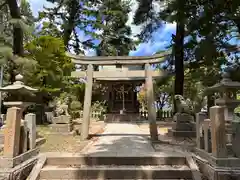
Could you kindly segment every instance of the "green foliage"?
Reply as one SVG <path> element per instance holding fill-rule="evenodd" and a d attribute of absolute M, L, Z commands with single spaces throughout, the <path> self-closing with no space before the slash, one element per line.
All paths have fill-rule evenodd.
<path fill-rule="evenodd" d="M 239 9 L 240 1 L 234 0 L 230 2 L 224 1 L 207 1 L 201 0 L 197 2 L 188 0 L 180 1 L 176 0 L 170 1 L 150 1 L 139 0 L 139 6 L 136 12 L 134 19 L 135 24 L 145 24 L 142 31 L 139 35 L 139 37 L 146 41 L 150 40 L 154 31 L 161 26 L 163 22 L 177 22 L 176 32 L 177 30 L 176 37 L 174 34 L 172 37 L 173 44 L 171 46 L 176 59 L 170 59 L 166 68 L 173 67 L 176 71 L 176 78 L 179 78 L 179 64 L 175 63 L 182 61 L 181 57 L 180 44 L 176 46 L 177 38 L 181 37 L 179 33 L 178 34 L 180 25 L 184 25 L 185 29 L 184 36 L 185 36 L 184 53 L 185 68 L 184 92 L 184 96 L 196 102 L 196 107 L 198 110 L 197 104 L 199 104 L 203 101 L 202 92 L 206 87 L 211 86 L 218 82 L 221 77 L 222 67 L 232 65 L 235 67 L 231 71 L 231 77 L 235 80 L 240 80 L 239 71 L 239 55 L 236 55 L 233 59 L 233 53 L 239 52 L 239 47 L 228 42 L 235 37 L 239 37 L 240 28 L 239 13 Z M 157 3 L 162 9 L 155 8 Z M 180 81 L 175 83 L 175 86 L 179 85 Z"/>
<path fill-rule="evenodd" d="M 240 106 L 239 106 L 233 111 L 236 113 L 240 113 Z M 237 100 L 240 100 L 240 94 L 237 94 Z"/>
<path fill-rule="evenodd" d="M 98 35 L 89 30 L 89 26 L 96 28 L 101 24 L 95 23 L 96 21 L 89 19 L 89 16 L 96 17 L 97 11 L 93 8 L 96 4 L 96 2 L 84 0 L 58 1 L 60 0 L 48 0 L 48 2 L 54 3 L 53 7 L 44 8 L 44 11 L 39 13 L 39 20 L 44 20 L 44 24 L 42 33 L 45 35 L 47 34 L 51 34 L 56 37 L 60 37 L 63 39 L 65 47 L 68 49 L 72 46 L 77 54 L 82 53 L 81 46 L 86 47 L 93 47 L 93 44 L 91 43 L 91 39 L 83 40 L 79 38 L 77 31 L 80 30 L 84 31 L 87 34 L 95 37 Z M 70 39 L 74 43 L 70 44 Z"/>
<path fill-rule="evenodd" d="M 116 1 L 108 0 L 103 0 L 100 6 L 99 16 L 100 15 L 104 21 L 102 22 L 103 26 L 102 28 L 103 32 L 100 36 L 101 43 L 98 45 L 97 50 L 97 55 L 100 56 L 108 56 L 113 55 L 111 56 L 122 55 L 128 55 L 130 50 L 134 49 L 137 42 L 133 41 L 130 36 L 131 36 L 131 28 L 125 24 L 128 20 L 128 13 L 131 11 L 130 6 L 130 1 L 114 0 Z"/>
<path fill-rule="evenodd" d="M 174 91 L 173 87 L 174 81 L 174 76 L 170 76 L 165 78 L 164 78 L 159 81 L 157 81 L 154 85 L 155 98 L 158 102 L 160 106 L 160 109 L 167 106 L 171 107 L 172 102 L 173 98 Z"/>
<path fill-rule="evenodd" d="M 81 103 L 78 101 L 72 101 L 70 105 L 70 110 L 73 111 L 78 111 L 82 109 L 83 108 Z"/>
<path fill-rule="evenodd" d="M 103 101 L 96 101 L 92 104 L 91 109 L 92 112 L 95 111 L 99 112 L 104 113 L 107 111 L 107 108 L 105 104 L 107 102 Z"/>
<path fill-rule="evenodd" d="M 75 100 L 71 102 L 69 108 L 70 113 L 72 117 L 72 119 L 75 119 L 79 117 L 80 115 L 80 110 L 82 110 L 82 108 L 83 108 L 81 103 L 78 101 Z"/>
<path fill-rule="evenodd" d="M 74 67 L 69 57 L 66 56 L 65 51 L 65 47 L 63 42 L 61 39 L 48 36 L 42 36 L 36 38 L 28 44 L 27 43 L 26 48 L 29 53 L 29 57 L 33 58 L 37 63 L 35 67 L 24 72 L 24 77 L 26 78 L 26 82 L 30 85 L 37 88 L 41 91 L 50 93 L 51 94 L 59 91 L 64 89 L 67 82 L 64 76 L 70 76 L 71 72 Z"/>

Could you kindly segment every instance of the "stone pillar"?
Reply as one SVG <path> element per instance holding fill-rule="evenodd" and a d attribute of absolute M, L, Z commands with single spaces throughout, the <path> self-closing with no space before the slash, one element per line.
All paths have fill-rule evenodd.
<path fill-rule="evenodd" d="M 146 78 L 146 82 L 147 94 L 146 92 L 147 98 L 148 116 L 149 126 L 150 130 L 151 140 L 158 140 L 158 133 L 156 121 L 156 113 L 154 101 L 153 81 L 151 72 L 151 68 L 150 64 L 146 64 L 145 67 Z"/>
<path fill-rule="evenodd" d="M 225 158 L 227 155 L 226 139 L 225 124 L 225 120 L 224 109 L 226 108 L 219 106 L 214 106 L 210 108 L 210 112 L 211 128 L 211 132 L 212 150 L 212 154 L 217 158 Z"/>
<path fill-rule="evenodd" d="M 209 132 L 211 126 L 211 122 L 210 119 L 205 119 L 203 123 L 204 140 L 204 150 L 209 153 L 212 151 L 211 148 L 211 136 Z"/>
<path fill-rule="evenodd" d="M 203 129 L 202 126 L 203 128 L 203 123 L 206 118 L 207 118 L 207 114 L 203 112 L 200 112 L 196 114 L 196 138 L 197 148 L 202 148 L 202 143 L 201 145 L 202 140 L 201 138 L 203 133 Z"/>
<path fill-rule="evenodd" d="M 90 63 L 87 68 L 87 82 L 85 88 L 84 105 L 83 114 L 83 118 L 81 128 L 81 140 L 86 140 L 88 138 L 89 128 L 90 121 L 91 103 L 92 95 L 93 77 L 93 67 Z"/>
<path fill-rule="evenodd" d="M 20 135 L 20 141 L 19 154 L 21 154 L 27 151 L 28 147 L 27 148 L 28 144 L 28 128 L 27 121 L 25 120 L 21 120 Z"/>
<path fill-rule="evenodd" d="M 6 126 L 4 134 L 4 156 L 12 158 L 18 155 L 19 155 L 20 136 L 21 117 L 21 109 L 16 107 L 10 107 L 12 108 L 8 108 L 6 118 Z"/>
<path fill-rule="evenodd" d="M 36 146 L 36 140 L 37 136 L 36 138 L 37 133 L 36 126 L 36 115 L 32 113 L 27 114 L 25 116 L 25 120 L 27 123 L 27 124 L 29 131 L 28 137 L 29 143 L 29 147 L 30 149 L 34 149 Z"/>

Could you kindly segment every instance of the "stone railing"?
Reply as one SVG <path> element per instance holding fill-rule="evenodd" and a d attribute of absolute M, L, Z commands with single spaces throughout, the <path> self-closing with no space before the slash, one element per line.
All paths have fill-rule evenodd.
<path fill-rule="evenodd" d="M 96 120 L 100 120 L 101 118 L 102 116 L 103 118 L 104 113 L 100 111 L 92 111 L 90 115 L 90 118 Z M 84 118 L 83 117 L 83 112 L 81 109 L 80 114 L 80 119 Z"/>
<path fill-rule="evenodd" d="M 196 114 L 196 145 L 197 143 L 196 153 L 201 157 L 205 159 L 209 160 L 210 164 L 216 165 L 220 167 L 224 167 L 231 166 L 240 167 L 240 157 L 239 144 L 240 138 L 239 133 L 240 122 L 237 116 L 233 119 L 235 120 L 230 123 L 232 127 L 237 128 L 229 132 L 229 122 L 226 121 L 225 116 L 225 112 L 224 114 L 225 107 L 219 106 L 214 106 L 210 108 L 210 120 L 205 113 L 201 112 Z"/>
<path fill-rule="evenodd" d="M 173 111 L 171 110 L 159 110 L 156 112 L 157 120 L 163 120 L 167 118 L 172 118 L 173 116 Z M 139 112 L 140 117 L 145 118 L 147 119 L 148 117 L 148 111 L 145 109 L 140 109 Z"/>

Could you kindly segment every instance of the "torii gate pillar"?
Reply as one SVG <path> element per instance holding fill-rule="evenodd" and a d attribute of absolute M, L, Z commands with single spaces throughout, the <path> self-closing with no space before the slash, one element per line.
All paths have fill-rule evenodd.
<path fill-rule="evenodd" d="M 158 140 L 158 133 L 156 121 L 156 113 L 154 101 L 153 81 L 153 80 L 151 72 L 151 65 L 149 64 L 145 64 L 146 82 L 147 94 L 146 92 L 147 97 L 147 101 L 148 115 L 149 126 L 150 132 L 151 140 Z"/>
<path fill-rule="evenodd" d="M 88 138 L 89 134 L 90 115 L 91 109 L 92 91 L 93 83 L 93 67 L 90 63 L 87 68 L 87 81 L 85 89 L 84 104 L 83 114 L 83 118 L 81 126 L 81 140 L 86 140 Z"/>

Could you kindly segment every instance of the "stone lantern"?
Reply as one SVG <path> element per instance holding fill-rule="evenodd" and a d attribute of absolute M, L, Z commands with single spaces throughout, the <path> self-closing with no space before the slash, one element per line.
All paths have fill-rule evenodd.
<path fill-rule="evenodd" d="M 11 107 L 16 107 L 21 108 L 22 112 L 23 111 L 29 106 L 34 104 L 25 100 L 30 97 L 28 96 L 30 95 L 34 92 L 38 91 L 38 90 L 25 85 L 22 81 L 23 80 L 23 76 L 20 74 L 18 74 L 15 78 L 16 81 L 11 85 L 6 86 L 2 88 L 0 88 L 0 91 L 9 93 L 10 97 L 9 97 L 10 99 L 3 103 L 6 106 L 10 108 Z"/>
<path fill-rule="evenodd" d="M 240 106 L 240 101 L 236 99 L 236 92 L 239 88 L 240 90 L 240 82 L 236 82 L 231 80 L 229 74 L 226 72 L 224 72 L 222 76 L 222 80 L 218 83 L 211 87 L 207 88 L 206 92 L 218 92 L 220 93 L 220 97 L 214 101 L 216 105 L 225 107 L 225 120 L 228 122 L 232 122 L 234 119 L 234 110 L 239 104 Z"/>
<path fill-rule="evenodd" d="M 38 90 L 25 85 L 22 81 L 23 80 L 23 76 L 19 74 L 15 77 L 16 81 L 11 85 L 9 85 L 2 88 L 0 88 L 0 91 L 5 92 L 9 94 L 8 100 L 2 104 L 8 107 L 7 111 L 6 120 L 6 125 L 4 128 L 4 156 L 6 157 L 13 158 L 17 156 L 21 153 L 21 148 L 22 144 L 20 143 L 21 129 L 21 124 L 23 117 L 23 111 L 29 106 L 33 104 L 33 103 L 27 101 L 26 99 L 30 98 L 30 96 L 32 93 L 37 91 Z"/>
<path fill-rule="evenodd" d="M 234 109 L 240 104 L 240 101 L 236 99 L 236 93 L 239 88 L 240 90 L 240 82 L 235 82 L 230 79 L 230 75 L 226 72 L 224 72 L 222 76 L 222 80 L 218 83 L 211 87 L 207 88 L 206 92 L 218 92 L 220 93 L 220 97 L 214 101 L 216 105 L 224 107 L 224 109 L 226 132 L 227 143 L 232 145 L 232 149 L 235 154 L 239 157 L 240 157 L 240 149 L 237 142 L 239 142 L 240 140 L 240 123 L 239 118 L 236 117 L 234 113 Z"/>

